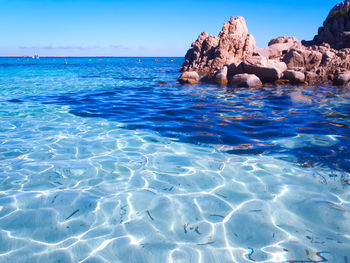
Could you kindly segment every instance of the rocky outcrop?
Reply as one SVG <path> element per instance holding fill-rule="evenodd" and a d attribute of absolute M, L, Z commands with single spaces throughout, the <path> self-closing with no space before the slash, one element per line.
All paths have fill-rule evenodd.
<path fill-rule="evenodd" d="M 330 12 L 328 16 L 324 22 L 322 27 L 319 28 L 318 33 L 314 38 L 313 41 L 305 41 L 304 44 L 307 45 L 320 45 L 323 43 L 328 43 L 332 48 L 339 49 L 346 48 L 350 48 L 350 0 L 345 1 L 340 3 L 335 6 Z"/>
<path fill-rule="evenodd" d="M 317 83 L 333 82 L 336 86 L 335 81 L 335 76 L 340 74 L 344 72 L 350 71 L 350 49 L 339 49 L 341 50 L 332 49 L 329 44 L 323 44 L 319 46 L 315 45 L 310 47 L 305 47 L 305 49 L 314 52 L 319 52 L 322 56 L 321 62 L 318 66 L 311 68 L 302 70 L 306 73 L 315 73 L 317 76 L 316 84 Z M 311 83 L 310 81 L 307 82 Z"/>
<path fill-rule="evenodd" d="M 221 31 L 218 36 L 211 36 L 204 32 L 198 38 L 192 45 L 185 57 L 185 62 L 181 68 L 180 72 L 195 70 L 193 71 L 212 73 L 224 66 L 226 64 L 230 64 L 236 62 L 240 62 L 248 56 L 253 54 L 256 49 L 256 45 L 255 40 L 252 35 L 249 34 L 244 17 L 236 17 L 238 18 L 231 17 L 230 21 L 225 23 Z"/>
<path fill-rule="evenodd" d="M 223 28 L 218 36 L 211 36 L 203 32 L 187 52 L 185 61 L 180 72 L 191 72 L 191 78 L 183 74 L 179 80 L 182 83 L 194 83 L 199 80 L 199 75 L 193 76 L 195 71 L 202 76 L 201 81 L 207 81 L 221 85 L 232 84 L 250 87 L 259 78 L 259 82 L 266 83 L 300 85 L 305 83 L 312 85 L 323 83 L 332 83 L 336 85 L 347 85 L 350 81 L 350 44 L 346 36 L 350 34 L 350 0 L 346 0 L 338 5 L 331 11 L 319 33 L 312 41 L 300 41 L 293 37 L 280 37 L 272 39 L 266 48 L 262 49 L 257 48 L 253 37 L 249 34 L 245 21 L 242 17 L 233 18 L 224 24 Z"/>

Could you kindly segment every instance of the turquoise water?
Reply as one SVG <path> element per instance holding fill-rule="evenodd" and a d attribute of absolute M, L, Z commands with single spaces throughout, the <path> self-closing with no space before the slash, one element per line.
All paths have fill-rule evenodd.
<path fill-rule="evenodd" d="M 178 58 L 141 58 L 68 58 L 55 58 L 29 59 L 1 58 L 0 63 L 0 262 L 296 262 L 327 262 L 350 263 L 350 89 L 329 87 L 265 87 L 261 89 L 232 89 L 206 84 L 183 86 L 177 85 L 178 70 L 183 60 Z"/>

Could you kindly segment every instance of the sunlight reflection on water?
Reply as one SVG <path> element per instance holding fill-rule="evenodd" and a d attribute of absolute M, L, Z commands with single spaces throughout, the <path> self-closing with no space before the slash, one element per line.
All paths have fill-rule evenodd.
<path fill-rule="evenodd" d="M 175 83 L 181 59 L 160 61 L 109 58 L 98 63 L 92 59 L 81 59 L 66 67 L 58 60 L 43 59 L 31 64 L 18 64 L 14 59 L 2 60 L 0 70 L 0 261 L 9 262 L 300 262 L 346 262 L 350 259 L 349 146 L 349 90 L 329 87 L 268 87 L 261 89 L 230 89 L 204 84 L 189 86 L 180 86 Z M 157 81 L 167 81 L 168 85 L 158 86 Z"/>

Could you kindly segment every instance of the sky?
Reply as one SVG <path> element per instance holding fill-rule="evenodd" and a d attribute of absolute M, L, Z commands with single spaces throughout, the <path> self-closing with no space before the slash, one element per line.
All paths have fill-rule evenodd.
<path fill-rule="evenodd" d="M 311 40 L 333 6 L 341 0 L 237 0 L 217 0 L 213 1 L 203 0 L 164 0 L 160 1 L 108 0 L 0 0 L 0 56 L 13 56 L 38 54 L 44 56 L 184 56 L 191 44 L 201 32 L 217 35 L 226 21 L 232 16 L 242 16 L 246 19 L 249 32 L 255 37 L 258 46 L 262 48 L 266 46 L 269 40 L 278 36 L 295 36 L 299 39 Z"/>

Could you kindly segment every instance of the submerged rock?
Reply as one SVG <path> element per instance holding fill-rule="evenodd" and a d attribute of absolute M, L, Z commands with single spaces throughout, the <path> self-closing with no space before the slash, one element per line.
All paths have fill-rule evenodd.
<path fill-rule="evenodd" d="M 160 81 L 157 83 L 159 86 L 163 86 L 168 84 L 168 83 L 164 81 Z"/>

